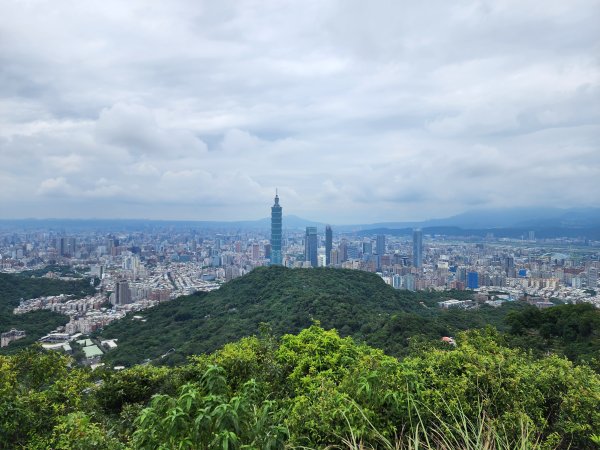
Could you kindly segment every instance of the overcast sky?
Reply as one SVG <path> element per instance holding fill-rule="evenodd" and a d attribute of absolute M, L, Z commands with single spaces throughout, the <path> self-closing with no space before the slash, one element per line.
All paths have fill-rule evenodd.
<path fill-rule="evenodd" d="M 0 4 L 0 218 L 37 217 L 231 220 L 267 217 L 277 187 L 285 213 L 325 222 L 340 223 L 417 220 L 444 216 L 480 208 L 516 206 L 600 206 L 600 2 L 596 0 L 540 1 L 281 1 L 122 1 L 2 0 Z"/>

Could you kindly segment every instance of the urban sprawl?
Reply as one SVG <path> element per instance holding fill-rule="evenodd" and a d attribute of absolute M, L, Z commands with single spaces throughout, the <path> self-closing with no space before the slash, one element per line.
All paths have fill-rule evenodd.
<path fill-rule="evenodd" d="M 532 231 L 520 239 L 496 239 L 492 234 L 484 238 L 466 236 L 462 238 L 423 234 L 420 229 L 413 230 L 412 235 L 395 236 L 388 234 L 365 235 L 335 233 L 334 227 L 287 229 L 282 218 L 282 209 L 276 196 L 271 215 L 271 230 L 225 230 L 164 227 L 145 228 L 139 231 L 63 231 L 40 229 L 0 231 L 0 272 L 14 273 L 43 268 L 49 265 L 68 266 L 75 272 L 87 276 L 96 287 L 95 295 L 77 299 L 62 295 L 22 300 L 13 313 L 19 314 L 42 309 L 58 312 L 71 317 L 64 329 L 50 331 L 43 341 L 47 347 L 64 346 L 69 340 L 95 331 L 131 312 L 137 312 L 183 295 L 216 289 L 223 283 L 246 274 L 257 266 L 282 265 L 291 268 L 327 267 L 360 270 L 376 273 L 394 289 L 419 290 L 474 290 L 476 301 L 448 300 L 439 304 L 443 308 L 473 308 L 482 302 L 499 307 L 504 301 L 527 301 L 541 308 L 560 303 L 590 302 L 600 307 L 598 282 L 600 243 L 571 238 L 537 239 Z M 3 346 L 23 336 L 20 330 L 1 330 Z M 57 272 L 49 272 L 46 277 L 68 278 Z M 133 315 L 136 320 L 144 320 L 143 315 Z"/>

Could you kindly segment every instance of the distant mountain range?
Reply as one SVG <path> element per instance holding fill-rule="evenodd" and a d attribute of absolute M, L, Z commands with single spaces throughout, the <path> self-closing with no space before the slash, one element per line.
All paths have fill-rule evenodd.
<path fill-rule="evenodd" d="M 335 232 L 368 234 L 368 232 L 410 232 L 413 228 L 436 229 L 438 234 L 444 234 L 443 230 L 449 227 L 458 228 L 463 236 L 465 231 L 472 231 L 476 234 L 512 229 L 510 235 L 528 230 L 539 231 L 543 230 L 562 233 L 562 230 L 572 230 L 578 236 L 585 235 L 589 232 L 600 237 L 600 208 L 573 208 L 569 209 L 549 208 L 508 208 L 504 209 L 485 209 L 469 211 L 446 218 L 415 221 L 382 222 L 366 224 L 342 225 L 331 224 Z M 176 229 L 195 228 L 225 232 L 233 232 L 257 230 L 267 231 L 270 226 L 270 217 L 257 220 L 227 221 L 190 221 L 127 219 L 34 219 L 0 220 L 0 227 L 28 229 L 37 228 L 46 228 L 60 230 L 94 229 L 112 231 L 172 227 Z M 320 232 L 325 229 L 326 223 L 313 221 L 293 215 L 286 215 L 283 219 L 284 230 L 301 230 L 308 226 L 316 226 Z"/>

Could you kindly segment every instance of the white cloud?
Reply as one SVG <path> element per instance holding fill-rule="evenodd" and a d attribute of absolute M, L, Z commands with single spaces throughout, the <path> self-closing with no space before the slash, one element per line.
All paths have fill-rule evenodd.
<path fill-rule="evenodd" d="M 55 178 L 51 178 L 43 180 L 40 184 L 37 191 L 38 195 L 47 196 L 68 196 L 73 194 L 74 189 L 68 182 L 65 177 L 59 177 Z"/>
<path fill-rule="evenodd" d="M 34 2 L 7 1 L 0 19 L 0 173 L 4 213 L 7 217 L 51 211 L 56 216 L 91 216 L 125 214 L 137 217 L 219 219 L 257 218 L 267 216 L 274 189 L 278 186 L 285 211 L 331 222 L 418 219 L 460 212 L 475 206 L 600 206 L 600 65 L 597 56 L 600 40 L 596 22 L 600 9 L 594 0 L 565 2 L 507 1 L 437 2 L 425 5 L 386 1 L 193 2 L 185 0 L 163 3 L 105 1 L 101 3 Z M 32 205 L 24 214 L 22 204 Z"/>

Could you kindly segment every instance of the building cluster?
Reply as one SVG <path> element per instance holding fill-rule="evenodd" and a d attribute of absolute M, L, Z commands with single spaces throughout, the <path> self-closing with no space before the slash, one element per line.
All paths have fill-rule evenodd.
<path fill-rule="evenodd" d="M 326 225 L 323 238 L 319 235 L 317 227 L 307 226 L 302 237 L 298 232 L 288 232 L 284 247 L 279 240 L 281 224 L 281 207 L 276 196 L 277 220 L 271 222 L 279 229 L 272 233 L 271 245 L 283 248 L 283 260 L 276 263 L 292 267 L 317 267 L 321 266 L 361 270 L 378 273 L 385 281 L 396 289 L 419 290 L 433 289 L 438 290 L 463 289 L 500 291 L 508 294 L 510 299 L 526 297 L 545 299 L 535 303 L 539 306 L 549 299 L 571 302 L 587 301 L 600 306 L 598 276 L 600 268 L 600 250 L 569 239 L 556 239 L 537 242 L 533 231 L 528 233 L 528 240 L 494 239 L 492 235 L 484 239 L 474 239 L 470 237 L 460 240 L 440 235 L 426 236 L 425 246 L 423 230 L 414 228 L 412 236 L 339 234 L 334 241 L 332 226 Z M 456 300 L 439 306 L 446 308 L 472 306 Z"/>
<path fill-rule="evenodd" d="M 14 328 L 6 332 L 0 333 L 0 347 L 6 347 L 12 342 L 22 338 L 26 337 L 26 332 L 23 330 L 18 330 Z"/>
<path fill-rule="evenodd" d="M 139 311 L 180 296 L 219 288 L 220 284 L 243 275 L 258 266 L 281 265 L 292 268 L 325 267 L 353 269 L 378 273 L 386 283 L 397 289 L 416 290 L 470 289 L 485 293 L 494 292 L 508 295 L 510 299 L 527 297 L 542 302 L 556 299 L 567 302 L 588 301 L 600 305 L 599 287 L 600 254 L 598 246 L 571 239 L 536 240 L 532 233 L 527 240 L 467 237 L 463 238 L 424 234 L 424 230 L 414 229 L 410 235 L 355 233 L 339 233 L 331 226 L 309 226 L 303 229 L 285 228 L 279 196 L 276 194 L 271 211 L 271 233 L 263 229 L 202 228 L 189 225 L 125 225 L 119 230 L 100 226 L 63 231 L 55 229 L 0 229 L 0 271 L 17 272 L 45 267 L 50 264 L 66 266 L 94 281 L 97 294 L 82 299 L 54 296 L 25 300 L 14 310 L 16 314 L 39 309 L 46 309 L 68 315 L 71 319 L 63 331 L 70 334 L 92 332 L 132 311 Z M 66 278 L 59 272 L 47 276 Z"/>

